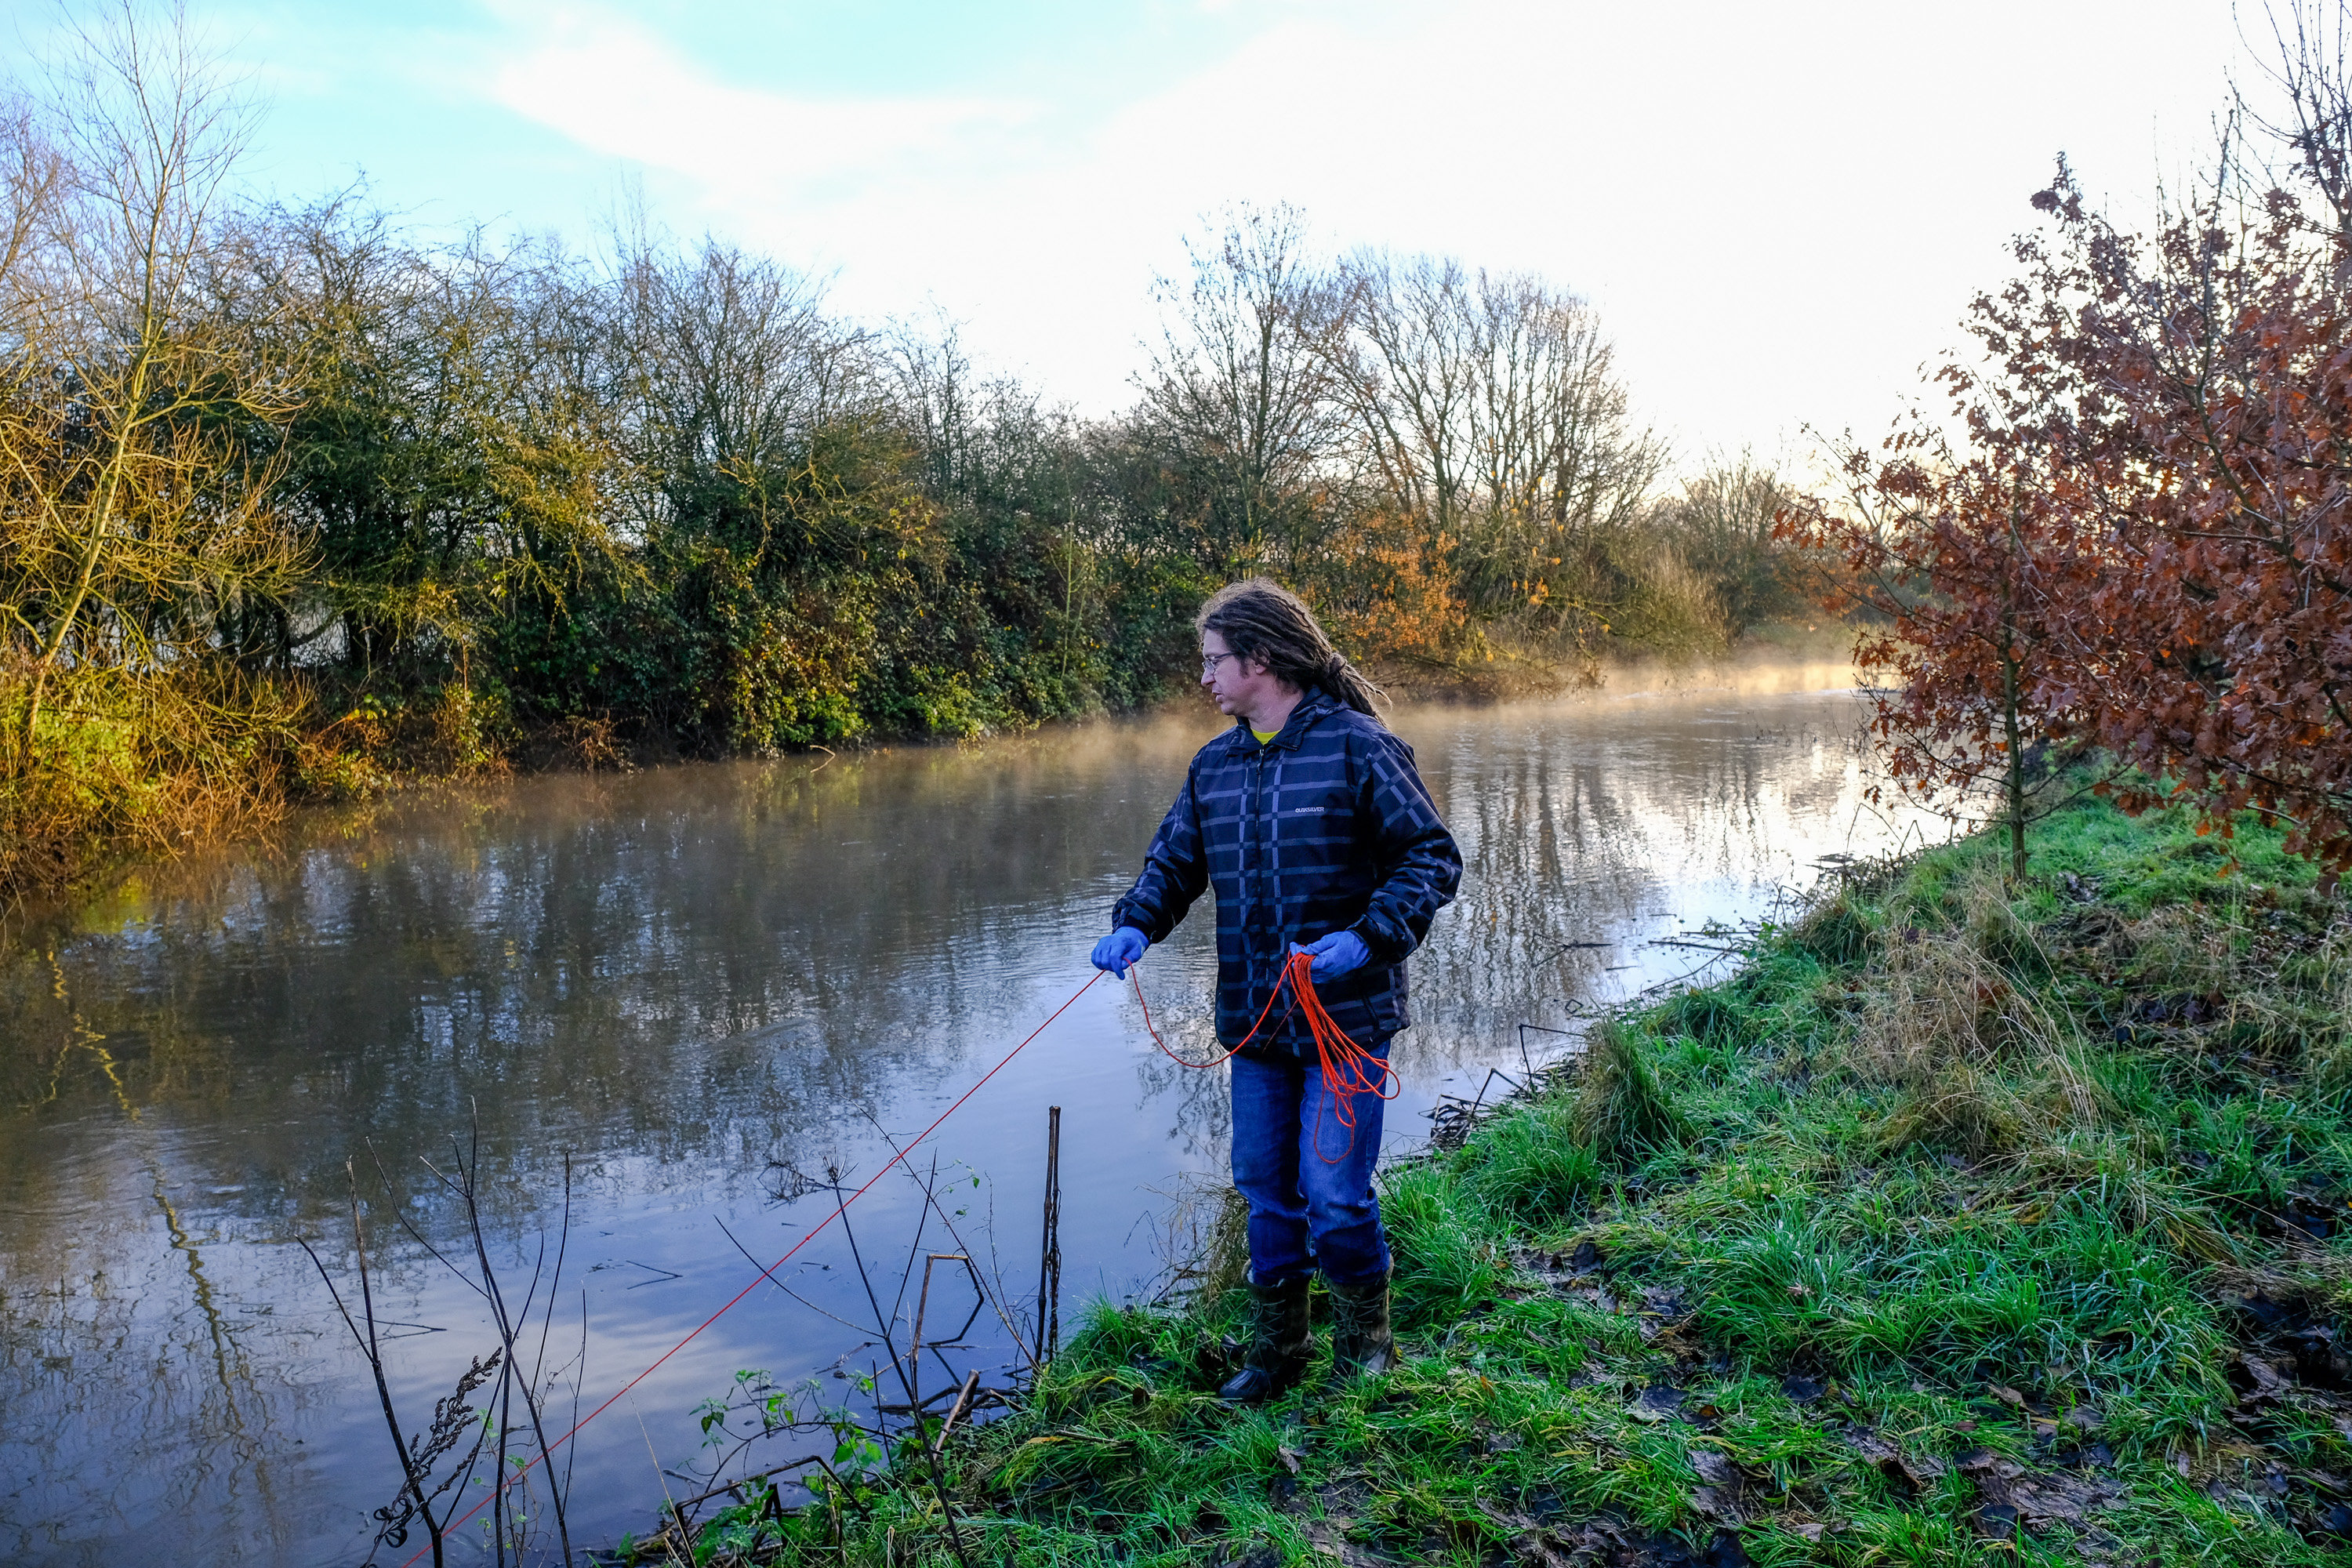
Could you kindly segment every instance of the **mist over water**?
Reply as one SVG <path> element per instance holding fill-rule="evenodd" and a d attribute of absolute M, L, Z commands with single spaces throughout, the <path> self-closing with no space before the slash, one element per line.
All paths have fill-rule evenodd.
<path fill-rule="evenodd" d="M 562 1210 L 561 1160 L 573 1156 L 572 1227 L 555 1337 L 587 1335 L 582 1409 L 594 1405 L 755 1277 L 734 1240 L 770 1263 L 832 1207 L 824 1194 L 777 1202 L 787 1167 L 860 1181 L 1087 980 L 1087 953 L 1215 715 L 1206 710 L 987 744 L 532 780 L 301 822 L 278 840 L 159 868 L 22 934 L 0 960 L 0 1558 L 22 1563 L 115 1563 L 164 1538 L 190 1561 L 356 1562 L 399 1478 L 364 1370 L 296 1237 L 348 1271 L 350 1167 L 378 1213 L 370 1239 L 396 1397 L 413 1422 L 493 1340 L 477 1297 L 389 1221 L 394 1205 L 436 1247 L 463 1237 L 462 1217 L 421 1163 L 478 1136 L 499 1266 L 526 1275 Z M 1385 1143 L 1411 1148 L 1441 1092 L 1469 1093 L 1576 1011 L 1703 968 L 1690 929 L 1761 917 L 1834 854 L 1870 855 L 1942 826 L 1871 805 L 1859 705 L 1826 668 L 1752 671 L 1707 688 L 1482 709 L 1408 708 L 1395 718 L 1466 854 L 1465 887 L 1412 965 L 1415 1028 L 1397 1041 Z M 957 1185 L 958 1227 L 1025 1310 L 1035 1287 L 1045 1107 L 1063 1106 L 1065 1326 L 1086 1297 L 1150 1293 L 1165 1283 L 1169 1194 L 1224 1163 L 1223 1075 L 1186 1070 L 1152 1047 L 1132 991 L 1105 979 L 975 1096 L 919 1157 Z M 780 1275 L 806 1305 L 764 1284 L 581 1436 L 572 1463 L 574 1542 L 603 1542 L 648 1521 L 665 1487 L 639 1428 L 669 1467 L 696 1455 L 692 1406 L 747 1367 L 830 1383 L 875 1363 L 869 1311 L 837 1226 Z M 1139 968 L 1155 1020 L 1178 1052 L 1209 1055 L 1213 922 L 1204 908 Z M 893 1174 L 850 1213 L 887 1303 L 916 1232 L 920 1194 Z M 976 1365 L 1002 1382 L 1016 1359 L 1003 1327 L 982 1310 L 965 1344 L 927 1358 L 927 1391 Z M 973 1304 L 968 1285 L 942 1311 L 951 1328 Z"/>

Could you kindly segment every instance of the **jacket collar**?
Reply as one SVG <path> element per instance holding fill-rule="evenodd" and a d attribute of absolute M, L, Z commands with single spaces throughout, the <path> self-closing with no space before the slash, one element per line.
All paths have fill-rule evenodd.
<path fill-rule="evenodd" d="M 1336 700 L 1320 689 L 1310 689 L 1293 709 L 1280 730 L 1272 740 L 1263 743 L 1263 747 L 1295 750 L 1300 745 L 1307 731 L 1316 721 L 1334 709 Z M 1236 718 L 1235 732 L 1245 737 L 1250 746 L 1258 747 L 1255 732 L 1245 719 Z"/>

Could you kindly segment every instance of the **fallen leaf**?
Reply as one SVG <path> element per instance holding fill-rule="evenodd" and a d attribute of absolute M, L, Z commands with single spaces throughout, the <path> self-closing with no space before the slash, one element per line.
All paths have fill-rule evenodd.
<path fill-rule="evenodd" d="M 1286 1446 L 1277 1447 L 1277 1461 L 1294 1477 L 1300 1473 L 1304 1454 Z"/>
<path fill-rule="evenodd" d="M 1513 1563 L 1523 1568 L 1579 1568 L 1579 1557 L 1559 1551 L 1546 1532 L 1529 1531 L 1514 1537 L 1510 1544 Z"/>
<path fill-rule="evenodd" d="M 1924 1490 L 1928 1489 L 1946 1473 L 1946 1467 L 1941 1460 L 1931 1456 L 1904 1455 L 1897 1461 L 1904 1473 L 1914 1485 Z"/>
<path fill-rule="evenodd" d="M 1844 1434 L 1846 1440 L 1861 1457 L 1874 1464 L 1894 1463 L 1899 1457 L 1894 1446 L 1866 1427 L 1852 1426 Z"/>
<path fill-rule="evenodd" d="M 1376 1494 L 1360 1476 L 1340 1478 L 1318 1489 L 1315 1495 L 1326 1518 L 1344 1521 L 1368 1511 Z"/>
<path fill-rule="evenodd" d="M 2115 1500 L 2123 1491 L 2119 1484 L 2110 1480 L 2061 1474 L 2022 1475 L 2000 1484 L 1999 1489 L 2009 1502 L 2021 1510 L 2028 1521 L 2039 1529 L 2053 1523 L 2080 1524 L 2089 1513 Z"/>
<path fill-rule="evenodd" d="M 1685 1391 L 1663 1384 L 1654 1384 L 1643 1390 L 1628 1408 L 1628 1414 L 1639 1420 L 1654 1423 L 1668 1419 L 1676 1414 L 1687 1396 Z"/>
<path fill-rule="evenodd" d="M 2273 1396 L 2288 1386 L 2288 1381 L 2269 1363 L 2249 1352 L 2240 1354 L 2239 1362 L 2256 1384 L 2255 1392 L 2249 1398 Z"/>
<path fill-rule="evenodd" d="M 1740 1487 L 1743 1479 L 1738 1468 L 1727 1455 L 1714 1448 L 1699 1447 L 1692 1450 L 1689 1456 L 1692 1465 L 1703 1482 L 1713 1487 L 1737 1489 Z"/>
<path fill-rule="evenodd" d="M 1306 1534 L 1318 1553 L 1339 1562 L 1346 1568 L 1387 1568 L 1384 1560 L 1348 1541 L 1341 1528 L 1329 1521 L 1318 1521 L 1307 1524 Z"/>

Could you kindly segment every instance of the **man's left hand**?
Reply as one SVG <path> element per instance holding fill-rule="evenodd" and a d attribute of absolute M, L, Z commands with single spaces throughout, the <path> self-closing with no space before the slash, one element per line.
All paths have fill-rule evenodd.
<path fill-rule="evenodd" d="M 1305 952 L 1312 956 L 1311 977 L 1318 983 L 1339 978 L 1364 965 L 1371 957 L 1367 944 L 1351 931 L 1341 930 L 1304 946 L 1294 944 L 1292 951 Z"/>

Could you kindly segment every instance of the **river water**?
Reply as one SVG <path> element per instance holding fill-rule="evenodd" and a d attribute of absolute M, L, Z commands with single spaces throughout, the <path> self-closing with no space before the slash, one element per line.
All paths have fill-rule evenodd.
<path fill-rule="evenodd" d="M 471 1260 L 462 1208 L 424 1163 L 473 1152 L 492 1263 L 517 1291 L 562 1226 L 564 1156 L 572 1158 L 571 1224 L 550 1347 L 556 1415 L 595 1406 L 730 1298 L 833 1207 L 794 1176 L 862 1183 L 1087 979 L 1085 956 L 1214 715 L 1206 709 L 987 744 L 525 781 L 301 821 L 273 840 L 154 867 L 17 936 L 0 962 L 0 1561 L 116 1564 L 169 1542 L 175 1561 L 299 1564 L 359 1561 L 399 1480 L 373 1386 L 299 1237 L 347 1289 L 356 1281 L 349 1206 L 355 1179 L 369 1205 L 372 1280 L 393 1397 L 415 1427 L 492 1336 L 480 1297 L 426 1249 Z M 1834 855 L 1870 855 L 1940 827 L 1872 805 L 1858 702 L 1819 668 L 1761 672 L 1714 686 L 1486 709 L 1409 708 L 1395 719 L 1466 854 L 1465 886 L 1413 964 L 1416 1027 L 1397 1041 L 1386 1146 L 1412 1147 L 1440 1094 L 1478 1094 L 1489 1070 L 1562 1049 L 1574 1015 L 1705 965 L 1696 931 L 1762 917 Z M 1185 1070 L 1152 1047 L 1132 991 L 1096 984 L 949 1121 L 918 1160 L 1025 1333 L 1037 1287 L 1047 1106 L 1062 1106 L 1064 1310 L 1161 1291 L 1184 1246 L 1179 1195 L 1223 1164 L 1223 1074 Z M 753 1367 L 849 1399 L 878 1355 L 863 1284 L 837 1225 L 754 1291 L 583 1431 L 571 1461 L 575 1542 L 641 1530 L 698 1451 L 693 1406 Z M 1205 1055 L 1213 958 L 1205 909 L 1139 971 L 1170 1045 Z M 908 1179 L 890 1173 L 850 1214 L 887 1314 L 927 1205 Z M 959 1344 L 925 1357 L 925 1394 L 974 1368 L 1005 1383 L 1016 1353 L 995 1312 L 982 1309 Z M 927 1338 L 952 1332 L 981 1302 L 953 1265 L 937 1275 Z M 931 1219 L 919 1249 L 959 1249 Z"/>

